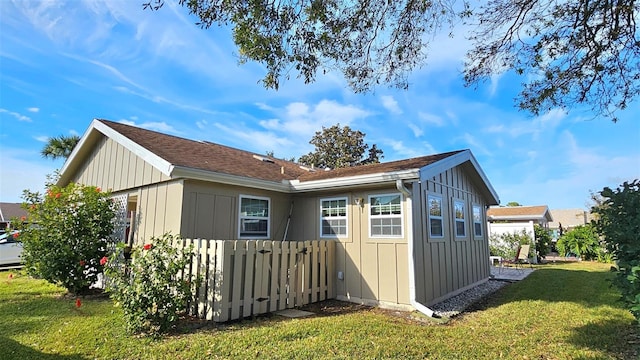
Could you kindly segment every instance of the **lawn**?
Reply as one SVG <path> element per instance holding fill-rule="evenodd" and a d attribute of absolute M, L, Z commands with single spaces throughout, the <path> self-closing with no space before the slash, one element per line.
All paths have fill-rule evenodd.
<path fill-rule="evenodd" d="M 107 299 L 83 299 L 81 308 L 76 308 L 74 298 L 65 297 L 62 289 L 16 274 L 9 280 L 9 272 L 0 272 L 0 359 L 155 359 L 298 358 L 302 359 L 323 358 L 363 359 L 376 358 L 465 359 L 638 359 L 640 337 L 632 316 L 617 303 L 618 295 L 608 282 L 612 275 L 607 264 L 579 263 L 542 266 L 523 281 L 506 286 L 486 300 L 476 309 L 459 316 L 444 324 L 423 323 L 396 316 L 392 312 L 367 309 L 334 316 L 320 316 L 298 319 L 269 316 L 222 325 L 210 325 L 200 328 L 182 325 L 182 330 L 160 339 L 137 337 L 126 334 L 120 311 Z"/>

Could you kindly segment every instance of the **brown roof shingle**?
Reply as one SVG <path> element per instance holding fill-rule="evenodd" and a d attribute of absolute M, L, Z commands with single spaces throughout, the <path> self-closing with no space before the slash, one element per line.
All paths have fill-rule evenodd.
<path fill-rule="evenodd" d="M 27 211 L 21 208 L 21 203 L 0 203 L 0 221 L 4 222 L 8 222 L 13 218 L 19 218 L 23 216 L 27 216 Z"/>
<path fill-rule="evenodd" d="M 266 156 L 213 143 L 201 141 L 196 141 L 156 132 L 120 123 L 100 119 L 99 121 L 175 166 L 197 169 L 251 178 L 278 182 L 297 179 L 301 182 L 333 178 L 399 171 L 403 170 L 418 169 L 458 153 L 463 150 L 390 162 L 335 169 L 327 171 L 320 169 L 314 171 L 304 170 L 298 163 L 272 158 L 267 161 L 261 161 L 253 156 L 257 155 L 266 158 Z"/>
<path fill-rule="evenodd" d="M 549 211 L 546 205 L 540 206 L 522 206 L 492 207 L 487 210 L 487 216 L 501 217 L 518 216 L 516 217 L 529 216 L 538 217 L 543 216 Z"/>

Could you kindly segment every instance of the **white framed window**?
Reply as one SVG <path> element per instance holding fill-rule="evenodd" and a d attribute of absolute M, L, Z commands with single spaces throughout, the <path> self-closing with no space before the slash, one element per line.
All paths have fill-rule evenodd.
<path fill-rule="evenodd" d="M 465 208 L 465 203 L 460 200 L 454 200 L 454 209 L 455 231 L 456 237 L 460 238 L 461 237 L 466 237 L 466 231 Z"/>
<path fill-rule="evenodd" d="M 482 208 L 480 205 L 474 204 L 473 207 L 473 219 L 474 237 L 481 237 L 483 236 L 482 225 Z"/>
<path fill-rule="evenodd" d="M 328 198 L 320 200 L 320 211 L 321 215 L 320 222 L 320 236 L 334 238 L 347 235 L 347 197 L 342 197 L 340 198 Z"/>
<path fill-rule="evenodd" d="M 369 199 L 370 217 L 369 215 L 370 231 L 370 237 L 403 237 L 402 194 L 397 194 L 392 194 L 370 195 Z"/>
<path fill-rule="evenodd" d="M 265 197 L 250 196 L 244 195 L 240 195 L 239 218 L 239 238 L 262 239 L 269 238 L 270 230 L 270 199 Z"/>
<path fill-rule="evenodd" d="M 442 201 L 442 196 L 428 195 L 428 222 L 429 234 L 431 238 L 444 238 L 443 216 Z"/>

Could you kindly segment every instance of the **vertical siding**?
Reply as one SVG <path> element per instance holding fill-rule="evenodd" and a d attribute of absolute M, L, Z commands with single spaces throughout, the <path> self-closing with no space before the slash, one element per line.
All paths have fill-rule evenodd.
<path fill-rule="evenodd" d="M 410 304 L 409 296 L 407 243 L 406 239 L 411 230 L 406 228 L 408 211 L 406 207 L 406 200 L 403 196 L 404 236 L 400 238 L 369 238 L 369 195 L 380 194 L 395 194 L 399 192 L 394 187 L 384 189 L 369 190 L 365 189 L 346 192 L 328 192 L 324 194 L 305 194 L 294 197 L 294 213 L 288 239 L 305 240 L 326 239 L 320 237 L 320 201 L 325 198 L 346 197 L 348 205 L 347 221 L 348 235 L 336 239 L 336 271 L 344 274 L 344 280 L 336 280 L 337 297 L 353 301 L 388 306 L 406 306 Z M 364 206 L 355 205 L 355 198 L 364 198 Z"/>
<path fill-rule="evenodd" d="M 87 185 L 97 186 L 105 189 L 110 189 L 115 192 L 121 191 L 154 183 L 171 180 L 170 178 L 136 155 L 127 150 L 123 146 L 111 139 L 103 136 L 96 142 L 93 150 L 87 157 L 79 169 L 73 180 L 73 181 Z"/>
<path fill-rule="evenodd" d="M 165 233 L 169 232 L 175 235 L 180 233 L 180 227 L 182 215 L 181 208 L 183 189 L 182 181 L 173 181 L 154 184 L 140 188 L 137 193 L 137 222 L 135 239 L 136 243 L 143 243 L 153 237 L 158 237 Z"/>
<path fill-rule="evenodd" d="M 420 214 L 419 223 L 414 223 L 414 227 L 420 225 L 420 231 L 415 239 L 415 250 L 416 262 L 421 264 L 420 269 L 416 266 L 416 296 L 421 303 L 430 304 L 448 297 L 465 288 L 488 278 L 489 274 L 488 254 L 489 254 L 486 228 L 483 221 L 483 235 L 480 239 L 475 237 L 473 231 L 473 205 L 481 205 L 483 215 L 486 203 L 479 193 L 476 187 L 465 171 L 464 164 L 450 169 L 429 179 L 423 179 L 420 185 L 420 197 L 413 197 L 422 204 L 414 206 Z M 442 203 L 444 234 L 443 239 L 433 239 L 428 236 L 427 217 L 428 210 L 426 201 L 429 194 L 434 194 L 442 197 Z M 465 237 L 455 237 L 455 222 L 453 208 L 455 200 L 463 201 L 465 205 Z"/>
<path fill-rule="evenodd" d="M 270 220 L 270 240 L 282 240 L 286 226 L 286 222 L 289 212 L 291 197 L 287 194 L 220 184 L 195 181 L 185 181 L 185 200 L 182 206 L 182 211 L 185 215 L 182 220 L 180 234 L 186 238 L 200 238 L 220 240 L 238 240 L 238 203 L 240 195 L 256 196 L 269 198 L 271 207 Z"/>

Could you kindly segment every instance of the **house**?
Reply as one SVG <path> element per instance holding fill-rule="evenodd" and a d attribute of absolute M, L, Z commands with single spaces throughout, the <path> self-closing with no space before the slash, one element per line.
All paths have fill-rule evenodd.
<path fill-rule="evenodd" d="M 549 229 L 552 235 L 552 239 L 555 243 L 562 234 L 580 225 L 584 225 L 590 223 L 593 218 L 592 214 L 588 211 L 575 208 L 577 209 L 558 209 L 550 210 L 553 220 L 549 224 Z"/>
<path fill-rule="evenodd" d="M 4 233 L 6 229 L 10 224 L 12 219 L 16 218 L 19 219 L 27 216 L 27 211 L 21 208 L 21 203 L 8 203 L 2 202 L 4 203 L 0 203 L 0 233 Z"/>
<path fill-rule="evenodd" d="M 487 210 L 487 216 L 489 232 L 489 237 L 507 233 L 518 233 L 524 230 L 531 238 L 532 244 L 535 244 L 535 237 L 534 226 L 538 225 L 545 229 L 549 229 L 549 224 L 553 219 L 551 213 L 546 205 L 538 206 L 520 206 L 492 207 Z"/>
<path fill-rule="evenodd" d="M 323 240 L 336 241 L 335 288 L 338 299 L 391 308 L 416 309 L 428 313 L 428 306 L 486 281 L 490 274 L 488 259 L 489 253 L 485 211 L 488 206 L 498 204 L 498 197 L 470 150 L 463 150 L 391 162 L 330 170 L 312 169 L 299 164 L 203 141 L 194 141 L 105 120 L 94 120 L 61 170 L 58 185 L 76 182 L 112 190 L 115 200 L 120 204 L 123 223 L 121 235 L 124 241 L 140 243 L 169 231 L 186 238 L 225 239 L 266 239 L 282 241 Z"/>

